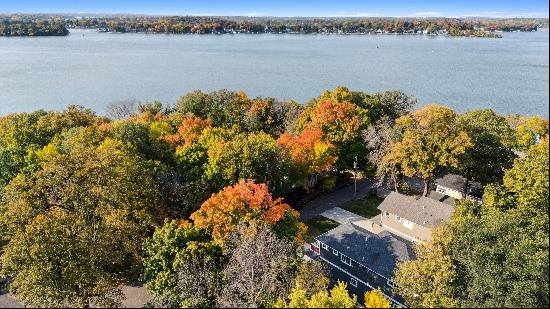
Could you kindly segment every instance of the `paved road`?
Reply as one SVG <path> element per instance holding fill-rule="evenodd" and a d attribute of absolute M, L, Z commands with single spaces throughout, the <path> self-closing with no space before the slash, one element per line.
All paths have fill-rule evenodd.
<path fill-rule="evenodd" d="M 304 206 L 300 211 L 300 220 L 306 221 L 328 210 L 341 205 L 347 202 L 365 197 L 373 186 L 373 182 L 368 179 L 362 179 L 357 181 L 357 194 L 354 194 L 354 184 L 320 197 L 305 204 Z"/>
<path fill-rule="evenodd" d="M 122 308 L 142 308 L 146 302 L 150 301 L 150 295 L 147 289 L 144 285 L 127 285 L 122 287 L 122 290 L 126 298 L 122 303 Z M 0 291 L 0 308 L 24 308 L 24 306 L 12 295 L 4 291 Z"/>
<path fill-rule="evenodd" d="M 338 207 L 334 207 L 321 213 L 321 216 L 323 216 L 327 218 L 335 221 L 341 224 L 343 224 L 347 223 L 351 221 L 365 220 L 366 218 L 363 217 L 346 210 Z"/>
<path fill-rule="evenodd" d="M 24 308 L 24 306 L 20 303 L 17 300 L 14 296 L 3 291 L 0 291 L 0 308 Z"/>

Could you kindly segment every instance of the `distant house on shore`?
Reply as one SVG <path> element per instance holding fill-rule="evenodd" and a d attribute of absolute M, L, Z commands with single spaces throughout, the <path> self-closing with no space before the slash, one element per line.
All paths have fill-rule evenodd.
<path fill-rule="evenodd" d="M 445 174 L 436 180 L 436 192 L 459 200 L 464 198 L 478 202 L 482 202 L 483 194 L 483 189 L 481 184 L 477 182 L 470 181 L 464 177 L 454 174 Z"/>

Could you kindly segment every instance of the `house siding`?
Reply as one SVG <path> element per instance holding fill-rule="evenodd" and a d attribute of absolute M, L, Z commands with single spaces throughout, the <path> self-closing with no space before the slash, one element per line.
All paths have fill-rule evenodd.
<path fill-rule="evenodd" d="M 408 237 L 410 239 L 414 241 L 428 241 L 432 239 L 431 230 L 425 227 L 413 222 L 413 227 L 414 228 L 410 229 L 404 226 L 403 221 L 404 217 L 401 217 L 401 221 L 396 221 L 396 215 L 389 213 L 389 217 L 385 216 L 386 211 L 382 211 L 380 219 L 382 226 L 388 228 L 392 232 L 396 232 L 402 236 Z"/>
<path fill-rule="evenodd" d="M 464 197 L 462 193 L 453 189 L 448 188 L 440 185 L 436 185 L 436 192 L 442 193 L 443 194 L 454 198 L 458 200 L 462 199 Z"/>

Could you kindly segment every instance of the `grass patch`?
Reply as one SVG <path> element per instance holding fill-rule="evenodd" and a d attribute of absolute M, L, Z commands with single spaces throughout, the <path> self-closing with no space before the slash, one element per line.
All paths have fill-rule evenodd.
<path fill-rule="evenodd" d="M 318 236 L 338 226 L 339 223 L 330 219 L 326 218 L 322 216 L 317 216 L 304 222 L 308 227 L 307 234 L 307 242 L 313 242 L 317 236 Z"/>
<path fill-rule="evenodd" d="M 384 199 L 380 197 L 376 196 L 371 196 L 363 199 L 351 201 L 340 206 L 339 207 L 346 210 L 358 215 L 362 216 L 366 218 L 371 218 L 379 214 L 381 212 L 377 208 L 382 202 Z"/>

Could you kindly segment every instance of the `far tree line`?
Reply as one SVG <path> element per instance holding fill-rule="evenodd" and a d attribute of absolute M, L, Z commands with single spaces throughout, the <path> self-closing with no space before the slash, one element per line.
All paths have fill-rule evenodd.
<path fill-rule="evenodd" d="M 66 28 L 90 28 L 113 32 L 135 32 L 185 34 L 266 33 L 294 33 L 313 34 L 317 33 L 338 34 L 356 34 L 379 33 L 406 34 L 445 34 L 453 36 L 496 36 L 495 31 L 536 31 L 538 27 L 548 27 L 548 19 L 521 18 L 516 19 L 474 18 L 467 19 L 451 18 L 314 18 L 244 17 L 175 16 L 163 16 L 159 17 L 127 15 L 123 16 L 79 16 L 17 15 L 5 15 L 0 26 L 0 35 L 13 36 L 54 35 L 67 35 Z"/>
<path fill-rule="evenodd" d="M 416 99 L 396 90 L 370 94 L 338 86 L 303 104 L 266 97 L 249 98 L 245 93 L 222 90 L 206 93 L 198 90 L 182 96 L 173 107 L 157 102 L 114 102 L 108 107 L 108 118 L 82 107 L 72 106 L 63 111 L 40 111 L 0 116 L 0 277 L 22 302 L 31 306 L 117 306 L 123 297 L 120 285 L 142 280 L 148 284 L 154 306 L 179 307 L 355 307 L 358 299 L 349 294 L 344 283 L 330 285 L 326 272 L 319 264 L 303 262 L 298 253 L 305 240 L 306 228 L 295 211 L 309 198 L 330 191 L 348 180 L 356 158 L 362 172 L 399 191 L 406 189 L 404 177 L 417 177 L 425 181 L 425 195 L 439 173 L 455 172 L 486 185 L 486 201 L 482 204 L 460 204 L 453 220 L 427 247 L 417 247 L 417 259 L 400 267 L 395 277 L 403 295 L 410 306 L 548 306 L 548 275 L 548 255 L 548 182 L 548 133 L 548 119 L 515 115 L 502 116 L 487 108 L 461 113 L 440 105 L 427 105 L 416 109 Z M 377 290 L 365 294 L 366 307 L 391 306 L 390 302 Z"/>

